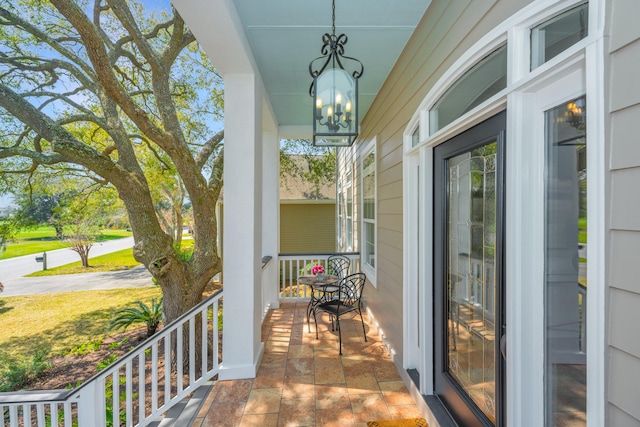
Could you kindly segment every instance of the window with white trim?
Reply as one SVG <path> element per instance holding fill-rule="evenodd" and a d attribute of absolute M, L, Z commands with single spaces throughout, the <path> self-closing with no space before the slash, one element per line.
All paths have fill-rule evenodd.
<path fill-rule="evenodd" d="M 348 170 L 346 176 L 346 196 L 345 221 L 346 219 L 345 228 L 345 242 L 344 246 L 347 251 L 353 251 L 353 190 L 352 169 L 349 162 Z"/>
<path fill-rule="evenodd" d="M 361 257 L 364 270 L 370 275 L 375 274 L 376 262 L 376 168 L 376 162 L 375 139 L 372 144 L 372 148 L 366 152 L 362 159 L 361 185 L 362 197 L 362 234 Z"/>

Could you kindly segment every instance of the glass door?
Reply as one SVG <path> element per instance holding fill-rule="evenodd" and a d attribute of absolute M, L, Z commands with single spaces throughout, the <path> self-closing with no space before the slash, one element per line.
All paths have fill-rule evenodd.
<path fill-rule="evenodd" d="M 546 417 L 545 425 L 552 426 L 561 425 L 586 426 L 587 362 L 586 358 L 587 316 L 587 234 L 586 97 L 582 96 L 545 111 L 545 158 L 546 174 L 545 207 L 545 374 Z"/>
<path fill-rule="evenodd" d="M 503 112 L 438 146 L 434 153 L 434 194 L 435 198 L 434 227 L 434 243 L 435 265 L 434 273 L 436 324 L 434 349 L 436 363 L 435 390 L 461 426 L 481 426 L 504 425 L 503 409 L 504 405 L 503 382 L 505 361 L 500 345 L 504 334 L 502 262 L 503 252 L 503 157 L 506 113 Z"/>

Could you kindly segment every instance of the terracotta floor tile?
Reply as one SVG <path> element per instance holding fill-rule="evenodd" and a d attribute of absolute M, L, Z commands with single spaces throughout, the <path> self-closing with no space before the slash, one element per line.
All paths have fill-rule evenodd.
<path fill-rule="evenodd" d="M 252 385 L 253 380 L 231 380 L 229 381 L 218 381 L 214 387 L 213 393 L 215 393 L 214 402 L 219 403 L 238 401 L 247 401 Z"/>
<path fill-rule="evenodd" d="M 288 352 L 289 342 L 277 341 L 267 341 L 265 344 L 265 352 L 283 353 L 287 353 Z"/>
<path fill-rule="evenodd" d="M 207 414 L 202 423 L 202 427 L 236 426 L 239 424 L 241 420 L 245 406 L 245 402 L 231 402 L 229 403 L 215 403 L 211 405 Z"/>
<path fill-rule="evenodd" d="M 315 386 L 313 382 L 313 376 L 287 376 L 284 383 L 282 396 L 286 399 L 303 398 L 311 398 L 315 397 Z"/>
<path fill-rule="evenodd" d="M 315 403 L 313 398 L 304 398 L 300 399 L 283 399 L 281 404 L 279 417 L 278 426 L 289 426 L 294 427 L 315 426 Z"/>
<path fill-rule="evenodd" d="M 216 393 L 211 389 L 208 394 L 206 398 L 202 404 L 196 417 L 199 418 L 203 418 L 205 417 L 210 406 L 214 401 L 214 399 L 216 395 Z"/>
<path fill-rule="evenodd" d="M 278 423 L 278 413 L 271 413 L 269 414 L 246 414 L 243 416 L 239 427 L 277 427 Z"/>
<path fill-rule="evenodd" d="M 235 426 L 246 427 L 272 427 L 276 426 L 297 427 L 314 426 L 335 427 L 367 427 L 365 422 L 375 420 L 413 418 L 421 416 L 404 385 L 390 356 L 366 317 L 365 322 L 369 341 L 365 342 L 359 317 L 341 322 L 343 337 L 343 356 L 338 355 L 338 331 L 332 331 L 328 316 L 318 318 L 319 339 L 315 339 L 315 327 L 311 318 L 311 334 L 307 330 L 305 302 L 281 304 L 281 309 L 270 311 L 262 328 L 265 350 L 255 380 L 220 381 L 216 383 L 191 427 Z"/>
<path fill-rule="evenodd" d="M 413 400 L 410 395 L 406 387 L 402 381 L 391 381 L 389 382 L 379 382 L 378 384 L 385 400 L 388 405 L 409 405 L 413 404 Z"/>
<path fill-rule="evenodd" d="M 395 366 L 395 364 L 391 361 L 387 361 L 385 362 L 376 362 L 373 366 L 373 370 L 377 380 L 380 381 L 400 381 L 401 378 Z"/>
<path fill-rule="evenodd" d="M 353 395 L 350 396 L 353 411 L 356 422 L 365 422 L 377 420 L 384 420 L 391 419 L 391 415 L 389 412 L 386 404 L 381 393 L 375 394 Z"/>
<path fill-rule="evenodd" d="M 354 418 L 351 409 L 316 409 L 316 427 L 354 427 Z"/>
<path fill-rule="evenodd" d="M 261 364 L 260 362 L 260 367 L 285 367 L 287 358 L 287 353 L 265 353 L 262 357 Z"/>
<path fill-rule="evenodd" d="M 351 395 L 358 394 L 364 394 L 379 393 L 380 389 L 376 380 L 372 372 L 366 372 L 364 373 L 347 373 L 345 376 L 349 394 Z"/>
<path fill-rule="evenodd" d="M 316 393 L 316 409 L 351 409 L 351 404 L 347 387 L 343 384 L 335 384 L 333 385 L 316 385 L 315 389 Z"/>
<path fill-rule="evenodd" d="M 413 403 L 409 405 L 388 405 L 388 409 L 393 419 L 397 419 L 418 418 L 423 416 L 417 408 Z"/>
<path fill-rule="evenodd" d="M 282 394 L 282 388 L 266 388 L 264 389 L 252 389 L 245 407 L 245 414 L 253 414 L 274 413 L 279 411 Z"/>
<path fill-rule="evenodd" d="M 314 370 L 313 358 L 288 358 L 286 366 L 285 376 L 304 376 L 313 375 Z"/>
<path fill-rule="evenodd" d="M 313 358 L 314 353 L 313 348 L 307 345 L 290 345 L 288 355 L 289 358 Z"/>
<path fill-rule="evenodd" d="M 322 365 L 316 366 L 315 371 L 315 384 L 332 384 L 345 383 L 345 379 L 342 366 L 341 364 L 337 365 Z"/>
<path fill-rule="evenodd" d="M 370 360 L 359 358 L 343 356 L 342 361 L 345 373 L 349 374 L 352 373 L 373 373 L 373 365 Z"/>
<path fill-rule="evenodd" d="M 261 388 L 265 388 L 282 387 L 284 382 L 285 367 L 269 367 L 261 366 L 258 370 L 256 377 L 254 380 L 253 385 L 253 389 Z"/>

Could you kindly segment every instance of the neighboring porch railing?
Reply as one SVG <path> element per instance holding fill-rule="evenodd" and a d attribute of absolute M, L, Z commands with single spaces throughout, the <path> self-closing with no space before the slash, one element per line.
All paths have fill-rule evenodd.
<path fill-rule="evenodd" d="M 305 299 L 310 297 L 309 291 L 309 287 L 298 283 L 297 278 L 300 276 L 311 275 L 311 267 L 315 264 L 326 265 L 327 259 L 332 255 L 343 255 L 348 257 L 351 261 L 349 274 L 355 273 L 360 271 L 360 256 L 359 252 L 349 252 L 345 253 L 316 253 L 294 254 L 289 253 L 279 254 L 279 295 L 280 299 Z"/>
<path fill-rule="evenodd" d="M 144 426 L 150 423 L 219 372 L 221 361 L 221 344 L 219 337 L 222 315 L 221 310 L 222 288 L 136 348 L 76 389 L 68 390 L 36 391 L 8 393 L 0 393 L 0 413 L 3 418 L 3 426 L 71 427 Z"/>

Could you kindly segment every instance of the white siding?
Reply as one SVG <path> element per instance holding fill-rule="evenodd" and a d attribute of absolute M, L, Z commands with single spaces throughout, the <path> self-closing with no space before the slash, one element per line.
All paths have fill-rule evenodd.
<path fill-rule="evenodd" d="M 608 426 L 640 426 L 640 407 L 637 400 L 640 395 L 640 333 L 637 327 L 637 316 L 640 305 L 640 282 L 638 274 L 638 256 L 640 245 L 640 143 L 640 83 L 637 70 L 640 66 L 640 27 L 636 24 L 639 10 L 637 0 L 611 0 L 608 5 L 607 27 L 610 33 L 610 77 L 609 92 L 610 120 L 609 144 L 611 158 L 610 205 L 609 210 L 611 217 L 610 229 L 609 288 L 610 293 L 608 326 L 609 336 L 609 412 Z"/>

